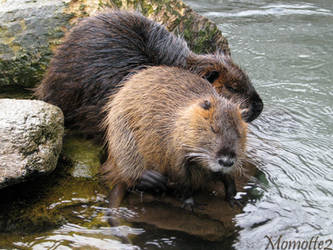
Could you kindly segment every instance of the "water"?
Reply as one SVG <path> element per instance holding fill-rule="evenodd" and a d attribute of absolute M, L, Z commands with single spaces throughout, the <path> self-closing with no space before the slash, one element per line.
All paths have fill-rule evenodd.
<path fill-rule="evenodd" d="M 228 208 L 213 198 L 208 212 L 216 217 L 210 219 L 205 215 L 196 216 L 177 207 L 157 202 L 143 204 L 138 196 L 118 211 L 128 221 L 121 227 L 110 228 L 105 220 L 108 205 L 105 191 L 94 181 L 68 177 L 66 167 L 60 168 L 50 176 L 0 192 L 0 248 L 11 249 L 135 249 L 139 247 L 143 249 L 271 249 L 276 248 L 280 236 L 280 249 L 285 249 L 286 241 L 299 241 L 305 249 L 314 249 L 314 242 L 309 248 L 311 238 L 322 241 L 324 246 L 333 248 L 329 241 L 333 239 L 333 150 L 332 144 L 333 124 L 333 90 L 332 86 L 333 72 L 333 2 L 328 0 L 309 1 L 217 0 L 185 1 L 201 14 L 215 21 L 228 39 L 233 57 L 248 73 L 265 104 L 264 114 L 250 125 L 249 144 L 249 156 L 261 172 L 256 174 L 260 183 L 245 183 L 250 194 L 244 194 L 250 200 L 242 210 Z M 120 234 L 131 235 L 133 245 L 120 244 L 119 239 Z M 217 238 L 221 233 L 226 236 Z M 270 245 L 270 239 L 275 246 Z"/>
<path fill-rule="evenodd" d="M 258 166 L 268 178 L 269 184 L 261 200 L 246 206 L 243 212 L 235 216 L 236 223 L 240 228 L 237 238 L 232 245 L 237 249 L 263 249 L 268 246 L 272 250 L 268 237 L 274 242 L 282 235 L 280 243 L 284 240 L 297 240 L 310 242 L 311 238 L 318 236 L 320 240 L 326 241 L 324 246 L 332 248 L 333 230 L 333 132 L 333 2 L 323 0 L 295 1 L 267 1 L 259 0 L 221 1 L 185 1 L 201 14 L 216 22 L 229 42 L 233 58 L 245 68 L 265 103 L 265 109 L 261 117 L 250 126 L 251 133 L 249 145 L 252 156 L 259 162 Z"/>

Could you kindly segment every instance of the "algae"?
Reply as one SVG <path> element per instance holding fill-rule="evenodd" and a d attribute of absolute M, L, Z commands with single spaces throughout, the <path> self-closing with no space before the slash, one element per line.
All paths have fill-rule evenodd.
<path fill-rule="evenodd" d="M 96 145 L 93 141 L 85 139 L 76 135 L 70 134 L 64 138 L 63 155 L 70 163 L 72 167 L 70 173 L 73 177 L 77 177 L 92 178 L 97 177 L 101 163 L 101 159 L 103 155 L 103 147 Z"/>
<path fill-rule="evenodd" d="M 32 91 L 28 89 L 20 88 L 19 89 L 15 86 L 10 86 L 6 87 L 0 88 L 0 98 L 19 99 L 33 99 L 33 93 Z"/>
<path fill-rule="evenodd" d="M 51 51 L 47 48 L 42 48 L 30 51 L 21 48 L 15 57 L 8 59 L 0 59 L 0 87 L 16 86 L 20 86 L 25 88 L 29 88 L 34 87 L 37 82 L 40 82 L 46 69 L 51 56 Z"/>
<path fill-rule="evenodd" d="M 73 212 L 80 210 L 85 207 L 105 205 L 105 191 L 96 181 L 78 178 L 74 178 L 67 173 L 68 167 L 66 161 L 60 160 L 56 171 L 49 175 L 41 177 L 37 179 L 8 188 L 0 190 L 0 196 L 2 200 L 0 207 L 0 234 L 11 232 L 26 234 L 41 232 L 56 228 L 68 221 L 73 221 Z M 88 225 L 86 220 L 83 221 L 76 217 L 75 223 Z M 91 215 L 92 211 L 87 211 L 88 215 L 86 217 L 94 218 L 98 216 L 101 220 L 100 215 Z M 93 225 L 98 224 L 95 219 Z M 106 225 L 101 222 L 100 224 Z"/>

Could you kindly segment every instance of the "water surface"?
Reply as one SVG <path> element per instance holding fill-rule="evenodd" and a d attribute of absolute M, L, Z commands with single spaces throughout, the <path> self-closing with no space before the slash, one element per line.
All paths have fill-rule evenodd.
<path fill-rule="evenodd" d="M 228 40 L 233 57 L 248 73 L 265 104 L 263 115 L 250 126 L 251 133 L 249 142 L 250 154 L 259 162 L 258 166 L 268 178 L 269 183 L 262 199 L 254 204 L 248 204 L 242 213 L 236 216 L 235 220 L 240 229 L 239 234 L 233 245 L 235 249 L 264 249 L 268 243 L 268 237 L 275 241 L 280 235 L 282 240 L 309 240 L 317 236 L 328 245 L 333 238 L 333 132 L 333 2 L 324 0 L 294 1 L 267 1 L 259 0 L 225 1 L 221 0 L 201 1 L 185 1 L 200 13 L 216 22 Z"/>

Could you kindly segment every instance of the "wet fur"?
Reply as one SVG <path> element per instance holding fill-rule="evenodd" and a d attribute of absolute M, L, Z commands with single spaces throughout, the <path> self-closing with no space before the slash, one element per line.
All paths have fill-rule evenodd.
<path fill-rule="evenodd" d="M 218 95 L 216 91 L 209 82 L 190 72 L 176 67 L 151 67 L 132 76 L 124 82 L 122 87 L 116 95 L 111 96 L 103 110 L 106 114 L 103 124 L 106 133 L 105 138 L 108 148 L 108 158 L 102 168 L 103 176 L 110 186 L 124 184 L 128 187 L 134 187 L 145 170 L 153 170 L 167 176 L 169 180 L 186 189 L 197 190 L 206 187 L 207 183 L 214 176 L 212 168 L 216 167 L 218 154 L 227 154 L 234 152 L 237 159 L 234 169 L 238 167 L 244 155 L 246 141 L 247 125 L 242 119 L 239 106 Z M 217 171 L 227 173 L 229 169 L 224 169 Z"/>
<path fill-rule="evenodd" d="M 35 95 L 40 99 L 58 106 L 63 110 L 65 117 L 65 126 L 79 130 L 83 133 L 95 136 L 103 134 L 98 128 L 105 115 L 102 109 L 110 96 L 116 93 L 122 85 L 122 81 L 134 71 L 155 65 L 166 65 L 182 67 L 191 71 L 212 82 L 218 93 L 228 98 L 232 97 L 237 102 L 241 102 L 244 109 L 248 108 L 249 112 L 243 112 L 243 117 L 247 122 L 255 119 L 260 113 L 262 109 L 262 102 L 245 73 L 233 62 L 230 56 L 220 52 L 214 54 L 198 55 L 190 51 L 185 41 L 169 32 L 161 25 L 135 12 L 117 11 L 112 11 L 83 19 L 66 36 L 63 43 L 57 50 L 51 61 L 42 83 L 36 90 Z"/>

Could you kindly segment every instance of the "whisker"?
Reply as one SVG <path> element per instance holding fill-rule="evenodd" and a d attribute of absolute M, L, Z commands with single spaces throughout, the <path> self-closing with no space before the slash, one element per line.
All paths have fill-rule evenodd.
<path fill-rule="evenodd" d="M 206 153 L 208 156 L 210 152 L 207 150 L 203 148 L 196 147 L 184 144 L 182 144 L 182 147 L 188 150 L 190 150 L 194 152 L 202 153 Z"/>
<path fill-rule="evenodd" d="M 207 156 L 208 155 L 197 153 L 190 153 L 186 155 L 185 158 L 189 159 L 191 158 L 205 160 L 206 158 L 206 160 L 210 158 Z"/>

